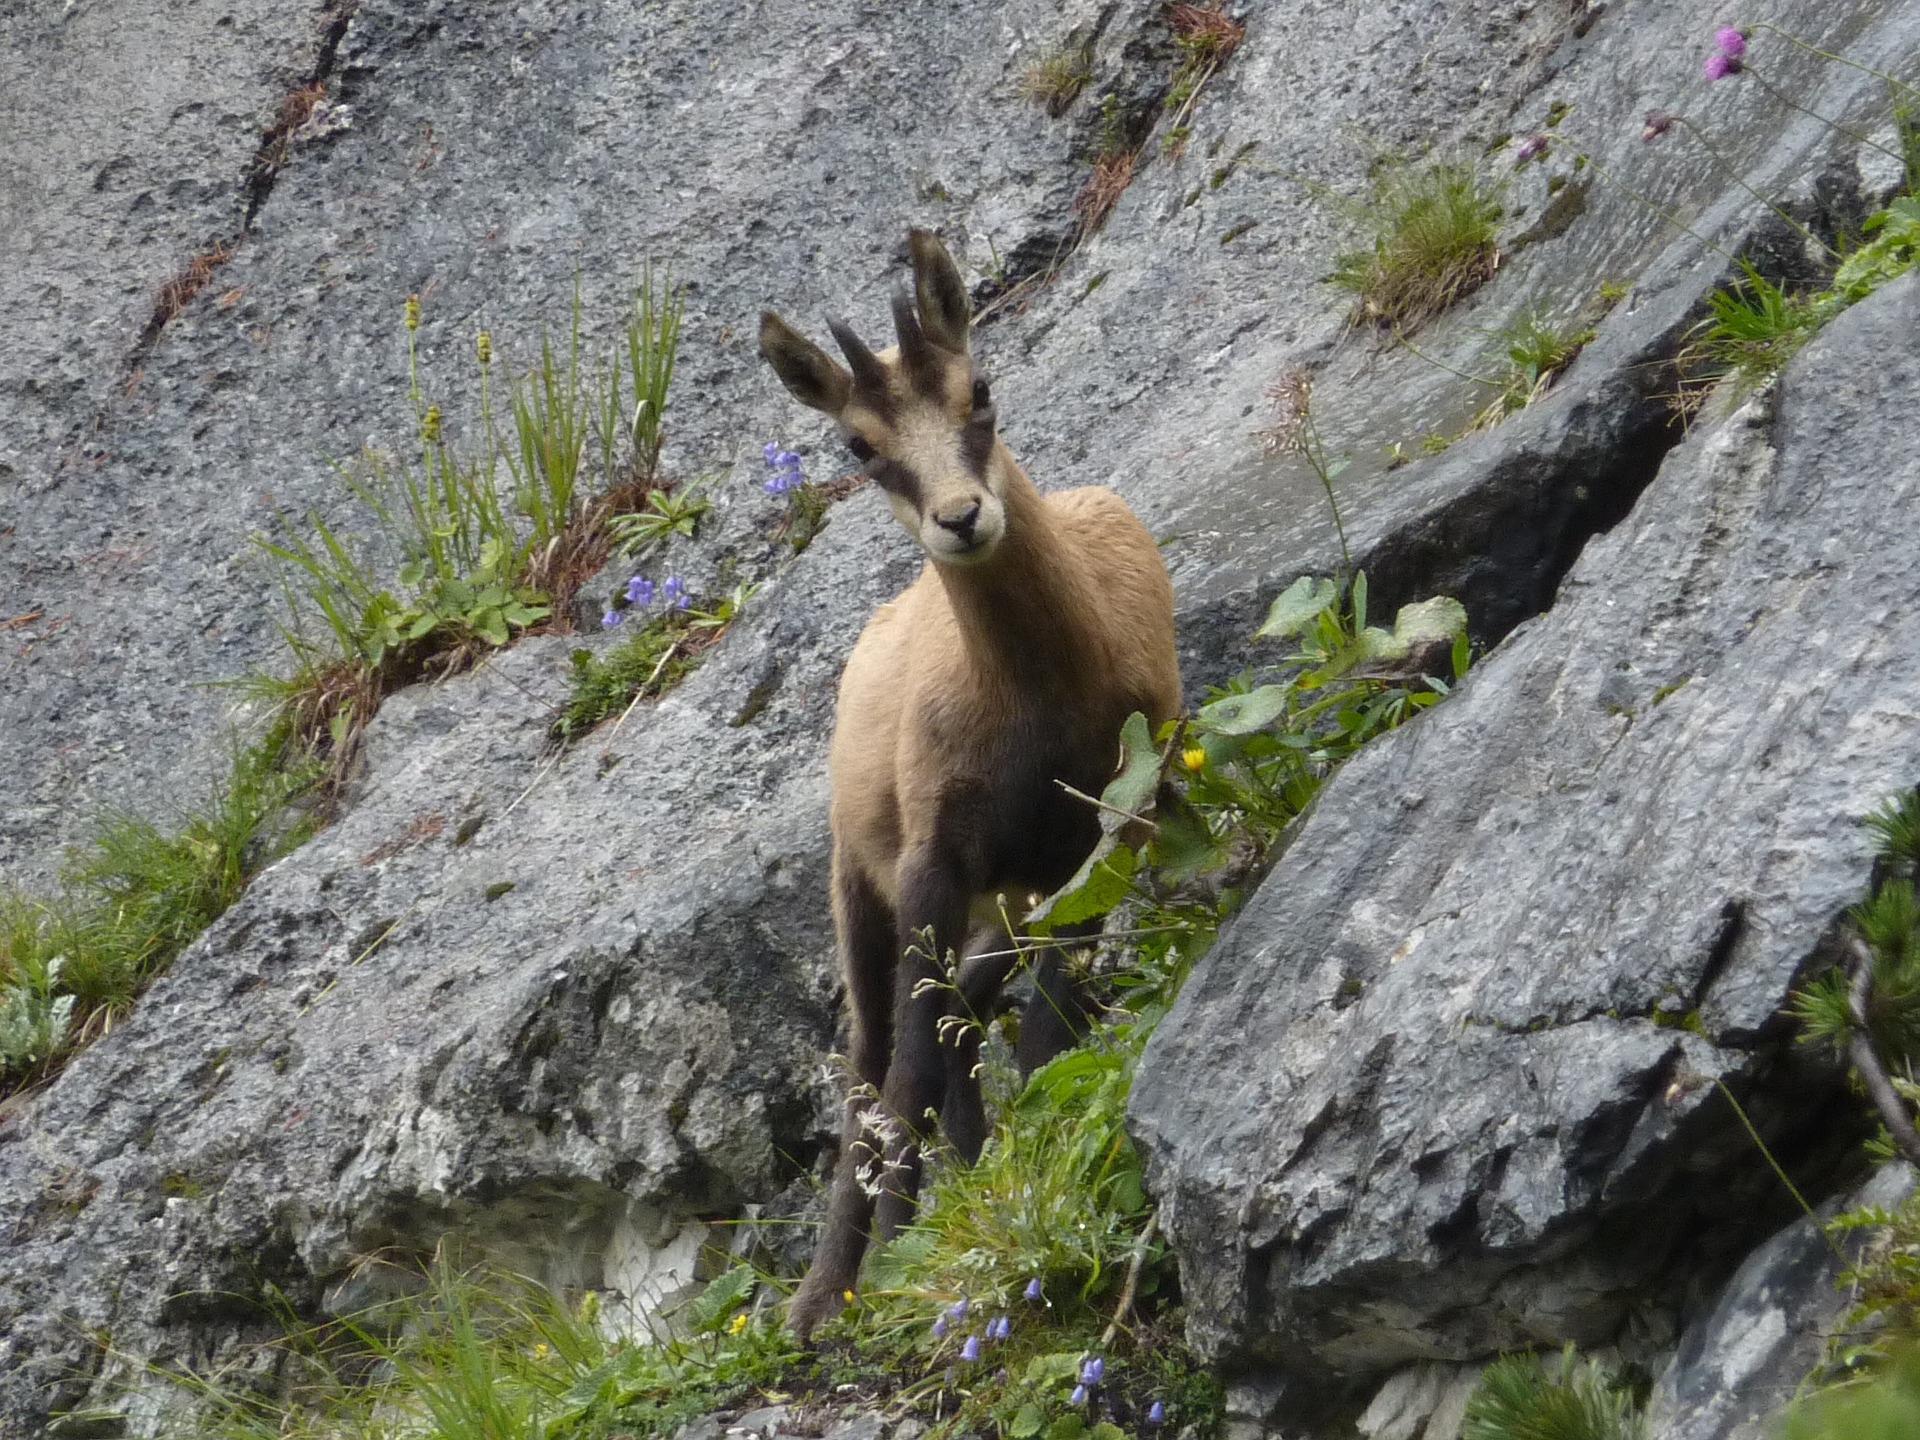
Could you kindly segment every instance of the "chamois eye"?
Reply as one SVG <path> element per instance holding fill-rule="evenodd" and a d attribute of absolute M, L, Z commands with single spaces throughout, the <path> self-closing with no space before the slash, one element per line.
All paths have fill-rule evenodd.
<path fill-rule="evenodd" d="M 858 461 L 864 464 L 874 459 L 877 452 L 875 448 L 861 436 L 855 435 L 848 438 L 848 448 Z"/>
<path fill-rule="evenodd" d="M 972 394 L 972 406 L 975 411 L 985 410 L 991 403 L 991 396 L 988 384 L 984 379 L 976 379 L 973 385 Z"/>

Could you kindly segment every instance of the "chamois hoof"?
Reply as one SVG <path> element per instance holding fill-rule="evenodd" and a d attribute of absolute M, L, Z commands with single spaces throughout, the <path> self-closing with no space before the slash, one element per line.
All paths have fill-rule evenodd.
<path fill-rule="evenodd" d="M 802 1343 L 810 1343 L 813 1332 L 821 1325 L 839 1315 L 845 1307 L 844 1287 L 836 1285 L 815 1285 L 809 1282 L 803 1284 L 787 1307 L 786 1324 L 791 1333 Z"/>

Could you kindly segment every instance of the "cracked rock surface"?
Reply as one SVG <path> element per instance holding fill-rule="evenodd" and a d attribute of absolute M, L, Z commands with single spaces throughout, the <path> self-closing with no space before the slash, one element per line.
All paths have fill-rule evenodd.
<path fill-rule="evenodd" d="M 1920 320 L 1920 287 L 1911 276 L 1833 323 L 1766 393 L 1695 427 L 1621 526 L 1587 546 L 1550 611 L 1489 656 L 1445 706 L 1359 756 L 1330 784 L 1284 858 L 1193 976 L 1143 1061 L 1130 1114 L 1179 1256 L 1196 1339 L 1228 1363 L 1273 1365 L 1302 1383 L 1362 1384 L 1409 1360 L 1476 1357 L 1529 1344 L 1607 1344 L 1632 1323 L 1655 1334 L 1778 1213 L 1776 1182 L 1713 1081 L 1741 1094 L 1780 1152 L 1824 1175 L 1859 1123 L 1854 1105 L 1787 1037 L 1778 1013 L 1866 888 L 1874 845 L 1860 818 L 1917 778 L 1920 687 L 1904 637 L 1920 619 L 1920 537 L 1887 519 L 1920 498 L 1920 462 L 1905 423 L 1920 400 L 1920 363 L 1907 340 Z"/>

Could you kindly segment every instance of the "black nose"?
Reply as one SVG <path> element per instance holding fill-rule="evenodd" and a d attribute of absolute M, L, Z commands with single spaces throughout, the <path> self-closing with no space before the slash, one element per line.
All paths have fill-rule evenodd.
<path fill-rule="evenodd" d="M 970 539 L 981 509 L 979 502 L 975 500 L 960 516 L 952 518 L 936 515 L 937 524 L 964 539 Z"/>

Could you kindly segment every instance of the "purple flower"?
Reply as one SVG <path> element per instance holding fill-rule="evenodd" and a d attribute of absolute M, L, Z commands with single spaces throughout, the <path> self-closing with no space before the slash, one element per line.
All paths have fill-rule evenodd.
<path fill-rule="evenodd" d="M 1080 1378 L 1081 1385 L 1090 1387 L 1100 1385 L 1104 1375 L 1104 1359 L 1095 1355 L 1084 1362 Z"/>
<path fill-rule="evenodd" d="M 1088 1388 L 1083 1384 L 1076 1386 L 1070 1398 L 1070 1403 L 1077 1407 L 1086 1404 L 1088 1399 Z"/>
<path fill-rule="evenodd" d="M 982 1356 L 982 1346 L 980 1337 L 975 1335 L 968 1337 L 961 1351 L 961 1359 L 966 1362 L 971 1363 L 979 1361 Z"/>
<path fill-rule="evenodd" d="M 781 449 L 776 442 L 769 442 L 763 449 L 763 455 L 772 473 L 762 486 L 766 492 L 773 495 L 784 494 L 805 483 L 801 457 L 797 453 Z"/>
<path fill-rule="evenodd" d="M 678 576 L 671 576 L 664 583 L 660 591 L 661 601 L 669 611 L 686 610 L 690 605 L 690 596 L 684 583 Z"/>
<path fill-rule="evenodd" d="M 947 1316 L 943 1314 L 936 1319 L 932 1328 L 932 1335 L 935 1340 L 940 1340 L 945 1338 L 949 1332 L 949 1322 Z"/>
<path fill-rule="evenodd" d="M 1037 1276 L 1029 1281 L 1023 1293 L 1026 1300 L 1030 1302 L 1038 1302 L 1044 1299 L 1044 1294 L 1041 1280 Z"/>
<path fill-rule="evenodd" d="M 1729 60 L 1736 61 L 1743 59 L 1747 49 L 1747 39 L 1743 32 L 1733 27 L 1722 27 L 1715 33 L 1715 43 L 1720 53 Z"/>
<path fill-rule="evenodd" d="M 1165 1423 L 1166 1413 L 1164 1402 L 1156 1399 L 1148 1409 L 1145 1419 L 1149 1426 L 1157 1427 Z"/>
<path fill-rule="evenodd" d="M 1546 154 L 1549 147 L 1549 137 L 1543 133 L 1536 133 L 1529 136 L 1518 145 L 1515 154 L 1515 164 L 1525 164 Z"/>
<path fill-rule="evenodd" d="M 987 1338 L 991 1341 L 1003 1341 L 1010 1338 L 1011 1324 L 1009 1317 L 1002 1315 L 991 1321 L 987 1329 Z"/>
<path fill-rule="evenodd" d="M 629 579 L 626 594 L 629 604 L 638 607 L 648 607 L 653 603 L 655 596 L 655 586 L 651 580 L 643 576 L 635 575 Z"/>
<path fill-rule="evenodd" d="M 623 614 L 616 610 L 610 609 L 603 615 L 601 623 L 604 630 L 610 630 L 620 625 L 625 618 Z"/>
<path fill-rule="evenodd" d="M 1678 119 L 1676 115 L 1657 109 L 1646 112 L 1642 140 L 1649 143 L 1668 133 Z"/>
<path fill-rule="evenodd" d="M 952 1304 L 947 1311 L 947 1316 L 957 1323 L 965 1320 L 970 1310 L 970 1302 L 966 1297 L 962 1297 Z"/>
<path fill-rule="evenodd" d="M 1714 82 L 1741 73 L 1742 66 L 1739 60 L 1722 52 L 1717 51 L 1705 59 L 1703 70 L 1707 82 Z"/>
<path fill-rule="evenodd" d="M 1004 1387 L 1010 1383 L 1010 1373 L 1003 1367 L 995 1371 L 993 1379 L 996 1384 Z"/>

